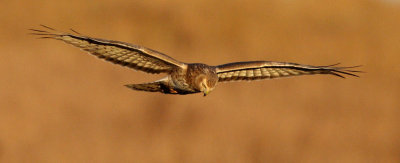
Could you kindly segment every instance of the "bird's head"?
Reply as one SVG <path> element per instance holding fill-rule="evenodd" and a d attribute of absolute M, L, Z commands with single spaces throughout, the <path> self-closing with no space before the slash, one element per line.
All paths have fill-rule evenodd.
<path fill-rule="evenodd" d="M 205 75 L 201 75 L 200 77 L 199 75 L 197 82 L 197 86 L 199 91 L 203 92 L 204 96 L 208 95 L 211 91 L 213 91 L 216 85 L 217 81 L 215 80 L 213 80 L 209 78 Z"/>

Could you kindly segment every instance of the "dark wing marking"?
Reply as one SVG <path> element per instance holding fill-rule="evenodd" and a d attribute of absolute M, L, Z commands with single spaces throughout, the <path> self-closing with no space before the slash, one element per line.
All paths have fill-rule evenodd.
<path fill-rule="evenodd" d="M 305 65 L 293 63 L 280 62 L 264 61 L 251 61 L 249 62 L 242 62 L 230 63 L 222 65 L 217 66 L 217 73 L 219 78 L 219 82 L 229 81 L 246 80 L 273 79 L 272 78 L 286 77 L 302 75 L 325 74 L 329 74 L 344 78 L 343 74 L 358 77 L 355 73 L 362 71 L 349 70 L 352 68 L 360 67 L 361 66 L 345 67 L 333 67 L 338 64 L 326 66 L 317 66 Z"/>
<path fill-rule="evenodd" d="M 30 33 L 32 34 L 41 36 L 41 38 L 49 38 L 63 41 L 69 44 L 73 45 L 82 49 L 100 58 L 104 59 L 113 63 L 118 64 L 129 67 L 134 69 L 139 70 L 150 73 L 169 73 L 175 67 L 185 68 L 186 64 L 178 61 L 166 55 L 151 49 L 140 46 L 117 41 L 108 40 L 88 37 L 80 35 L 79 33 L 71 29 L 76 34 L 64 33 L 60 33 L 49 27 L 41 25 L 45 28 L 45 30 L 29 29 L 35 33 Z"/>

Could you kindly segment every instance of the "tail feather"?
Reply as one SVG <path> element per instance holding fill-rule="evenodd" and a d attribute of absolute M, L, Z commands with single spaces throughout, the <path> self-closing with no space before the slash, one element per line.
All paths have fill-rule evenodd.
<path fill-rule="evenodd" d="M 164 80 L 161 80 L 157 81 L 149 83 L 135 84 L 131 84 L 125 85 L 125 86 L 134 90 L 140 91 L 155 92 L 160 92 L 166 94 L 184 95 L 187 94 L 198 93 L 197 91 L 193 91 L 189 90 L 178 89 L 174 87 L 172 87 Z"/>
<path fill-rule="evenodd" d="M 136 90 L 140 91 L 157 92 L 164 92 L 163 89 L 164 91 L 163 87 L 166 87 L 160 82 L 154 82 L 150 83 L 134 84 L 129 84 L 125 85 L 126 87 Z"/>

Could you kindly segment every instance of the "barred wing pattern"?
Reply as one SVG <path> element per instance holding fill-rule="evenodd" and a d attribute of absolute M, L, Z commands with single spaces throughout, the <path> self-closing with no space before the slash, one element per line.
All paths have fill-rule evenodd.
<path fill-rule="evenodd" d="M 169 73 L 175 67 L 185 68 L 186 64 L 178 61 L 166 55 L 151 49 L 140 46 L 117 41 L 108 40 L 88 37 L 86 36 L 82 36 L 78 33 L 74 34 L 66 33 L 60 33 L 51 28 L 46 26 L 41 26 L 48 30 L 44 30 L 30 29 L 35 32 L 31 34 L 43 36 L 40 38 L 50 38 L 63 41 L 69 44 L 73 45 L 82 49 L 102 59 L 104 59 L 113 63 L 139 70 L 149 73 Z M 54 31 L 54 33 L 47 31 Z"/>
<path fill-rule="evenodd" d="M 225 64 L 217 66 L 211 66 L 200 63 L 195 63 L 187 64 L 176 60 L 166 55 L 151 49 L 140 46 L 117 41 L 101 39 L 84 36 L 71 29 L 74 34 L 68 33 L 61 33 L 49 27 L 42 25 L 45 30 L 31 29 L 33 35 L 37 35 L 41 38 L 47 38 L 59 40 L 80 48 L 100 58 L 111 62 L 117 64 L 150 73 L 168 73 L 167 77 L 157 81 L 148 83 L 125 85 L 128 87 L 135 90 L 153 92 L 160 92 L 166 94 L 187 94 L 203 92 L 205 97 L 214 89 L 218 82 L 235 81 L 251 80 L 270 79 L 274 78 L 296 76 L 301 75 L 324 74 L 329 74 L 344 78 L 345 75 L 355 76 L 358 77 L 355 73 L 362 72 L 351 69 L 360 66 L 346 67 L 337 67 L 338 64 L 326 66 L 314 66 L 283 62 L 261 61 L 239 62 Z"/>
<path fill-rule="evenodd" d="M 338 64 L 327 66 L 316 66 L 304 65 L 293 63 L 282 62 L 262 61 L 251 61 L 249 62 L 240 62 L 230 63 L 222 65 L 217 66 L 217 71 L 219 82 L 231 81 L 248 80 L 273 79 L 272 78 L 286 77 L 302 75 L 323 74 L 331 74 L 340 77 L 345 78 L 340 74 L 344 74 L 359 77 L 351 72 L 359 72 L 361 71 L 349 70 L 347 68 L 354 68 L 360 66 L 346 67 L 333 67 Z"/>

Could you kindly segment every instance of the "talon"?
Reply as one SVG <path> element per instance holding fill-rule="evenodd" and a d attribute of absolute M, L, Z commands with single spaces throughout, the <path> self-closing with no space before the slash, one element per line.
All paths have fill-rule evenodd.
<path fill-rule="evenodd" d="M 178 93 L 176 90 L 172 89 L 170 89 L 170 93 Z"/>

